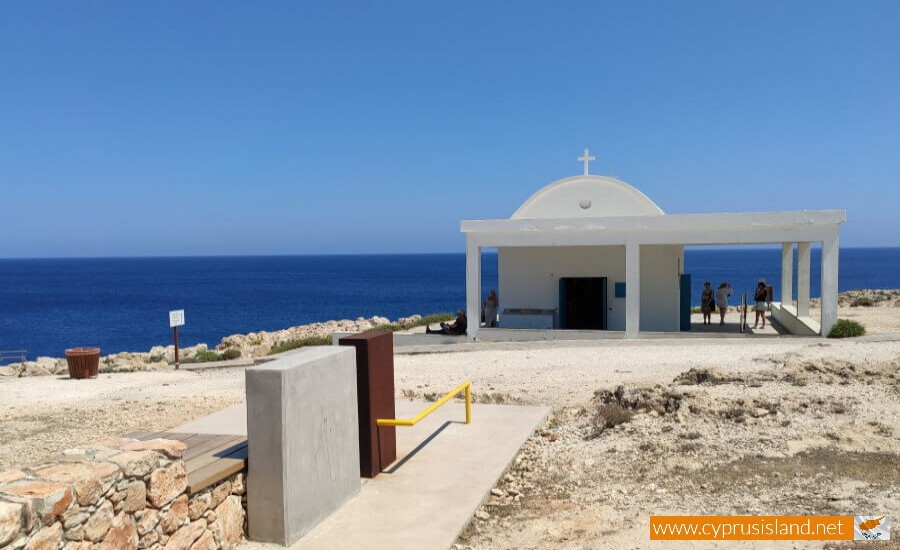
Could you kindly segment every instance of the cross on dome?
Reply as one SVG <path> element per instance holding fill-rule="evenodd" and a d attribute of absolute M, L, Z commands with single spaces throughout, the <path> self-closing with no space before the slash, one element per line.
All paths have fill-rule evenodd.
<path fill-rule="evenodd" d="M 597 158 L 593 156 L 589 156 L 589 150 L 585 147 L 583 156 L 578 158 L 579 161 L 583 161 L 584 165 L 584 175 L 589 175 L 589 162 Z"/>

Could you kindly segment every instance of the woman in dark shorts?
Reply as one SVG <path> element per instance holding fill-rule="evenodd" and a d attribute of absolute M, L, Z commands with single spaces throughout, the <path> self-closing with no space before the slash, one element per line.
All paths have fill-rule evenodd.
<path fill-rule="evenodd" d="M 765 327 L 765 315 L 767 307 L 767 303 L 766 302 L 768 293 L 764 279 L 762 280 L 757 285 L 754 296 L 755 304 L 755 323 L 752 328 L 757 328 L 761 318 L 762 321 L 762 327 Z"/>

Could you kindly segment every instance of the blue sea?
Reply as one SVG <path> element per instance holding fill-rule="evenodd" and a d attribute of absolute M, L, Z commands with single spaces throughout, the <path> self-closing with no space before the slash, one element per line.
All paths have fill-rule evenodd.
<path fill-rule="evenodd" d="M 378 255 L 51 259 L 0 259 L 0 350 L 26 349 L 29 360 L 41 355 L 62 356 L 67 346 L 100 346 L 104 354 L 122 351 L 147 351 L 151 346 L 171 344 L 172 336 L 168 323 L 168 310 L 185 309 L 186 325 L 180 329 L 181 345 L 216 344 L 225 335 L 263 330 L 269 331 L 319 321 L 380 315 L 393 319 L 413 314 L 455 310 L 465 303 L 465 254 L 438 254 L 434 255 Z M 686 271 L 692 275 L 693 301 L 697 303 L 703 281 L 730 281 L 737 292 L 751 292 L 760 277 L 775 286 L 775 300 L 780 299 L 780 249 L 764 248 L 724 249 L 688 248 L 685 259 Z M 870 288 L 900 288 L 900 248 L 848 248 L 840 251 L 839 289 Z M 497 287 L 497 254 L 485 253 L 483 261 L 483 292 Z M 812 296 L 819 296 L 819 249 L 812 249 Z"/>

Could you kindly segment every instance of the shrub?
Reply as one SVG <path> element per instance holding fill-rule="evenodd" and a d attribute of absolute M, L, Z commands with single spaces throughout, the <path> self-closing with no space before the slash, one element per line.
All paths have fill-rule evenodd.
<path fill-rule="evenodd" d="M 304 338 L 291 340 L 283 342 L 279 342 L 274 345 L 269 352 L 269 355 L 272 355 L 308 346 L 330 345 L 333 342 L 331 336 L 315 336 Z"/>
<path fill-rule="evenodd" d="M 192 362 L 208 362 L 215 361 L 219 360 L 219 356 L 214 350 L 210 350 L 201 350 L 196 352 L 192 358 L 191 357 Z"/>
<path fill-rule="evenodd" d="M 242 353 L 240 349 L 235 347 L 226 348 L 221 355 L 221 359 L 226 360 L 230 360 L 237 359 L 242 357 Z"/>
<path fill-rule="evenodd" d="M 632 416 L 631 412 L 620 405 L 615 403 L 608 403 L 599 406 L 594 413 L 591 419 L 591 430 L 588 436 L 589 439 L 599 437 L 606 429 L 610 429 L 627 422 L 631 420 Z"/>
<path fill-rule="evenodd" d="M 366 332 L 393 332 L 404 329 L 401 326 L 395 323 L 390 323 L 386 324 L 379 325 L 365 331 Z"/>
<path fill-rule="evenodd" d="M 866 297 L 861 297 L 856 299 L 851 302 L 851 307 L 870 307 L 874 306 L 874 302 L 870 298 Z"/>
<path fill-rule="evenodd" d="M 828 337 L 831 338 L 836 338 L 857 337 L 865 334 L 865 327 L 858 322 L 846 319 L 839 319 L 829 332 Z"/>

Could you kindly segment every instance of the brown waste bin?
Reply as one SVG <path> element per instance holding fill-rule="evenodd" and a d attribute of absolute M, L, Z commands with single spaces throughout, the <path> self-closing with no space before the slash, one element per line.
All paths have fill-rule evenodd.
<path fill-rule="evenodd" d="M 69 348 L 65 351 L 70 377 L 74 379 L 97 378 L 99 367 L 100 348 L 85 347 Z"/>

